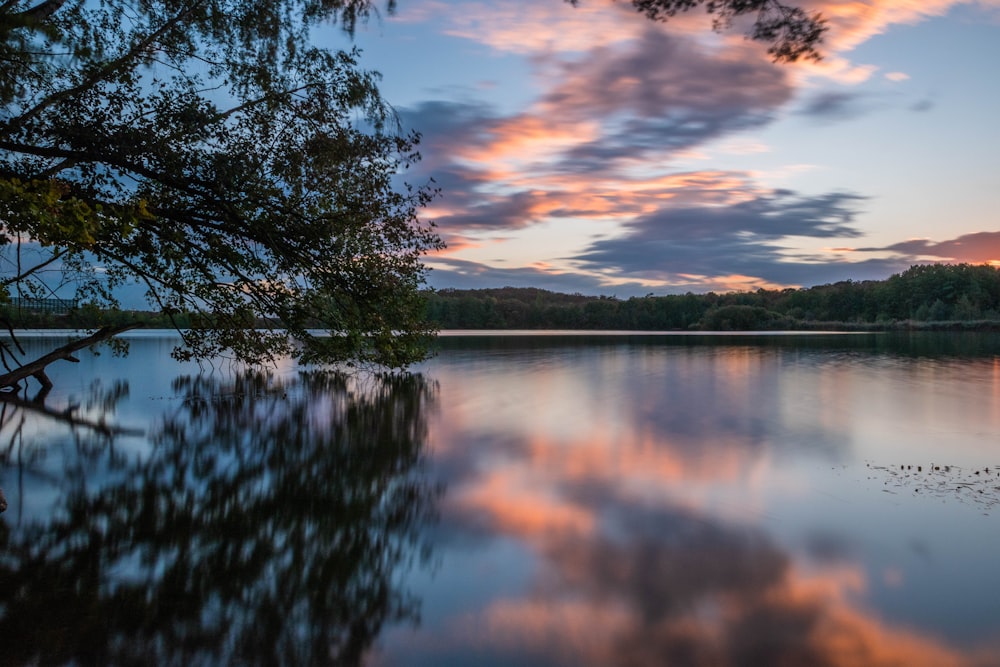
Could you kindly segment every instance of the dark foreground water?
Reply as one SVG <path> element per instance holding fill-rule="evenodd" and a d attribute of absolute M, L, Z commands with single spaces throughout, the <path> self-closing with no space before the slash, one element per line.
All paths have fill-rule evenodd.
<path fill-rule="evenodd" d="M 9 399 L 0 404 L 0 481 L 10 506 L 0 517 L 0 664 L 706 665 L 999 665 L 1000 643 L 1000 340 L 984 335 L 632 336 L 442 336 L 437 356 L 406 377 L 306 375 L 286 363 L 264 377 L 217 362 L 215 370 L 171 361 L 172 338 L 147 333 L 133 337 L 128 359 L 83 354 L 81 364 L 58 363 L 49 369 L 57 388 L 41 403 Z"/>

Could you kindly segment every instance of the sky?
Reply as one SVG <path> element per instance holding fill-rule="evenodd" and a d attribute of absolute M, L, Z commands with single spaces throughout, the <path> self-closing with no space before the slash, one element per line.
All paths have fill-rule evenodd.
<path fill-rule="evenodd" d="M 829 25 L 820 63 L 774 64 L 763 45 L 747 40 L 739 27 L 717 34 L 701 9 L 662 24 L 651 22 L 624 1 L 582 0 L 576 9 L 562 0 L 398 0 L 397 10 L 361 25 L 352 42 L 362 50 L 361 65 L 382 74 L 381 89 L 405 127 L 420 131 L 422 161 L 406 178 L 417 185 L 432 178 L 442 191 L 421 216 L 434 222 L 447 248 L 426 258 L 434 288 L 536 287 L 562 292 L 614 296 L 805 287 L 845 280 L 884 279 L 915 264 L 937 262 L 1000 263 L 1000 0 L 807 0 L 798 6 L 823 14 Z M 321 38 L 340 48 L 347 39 L 332 28 Z"/>

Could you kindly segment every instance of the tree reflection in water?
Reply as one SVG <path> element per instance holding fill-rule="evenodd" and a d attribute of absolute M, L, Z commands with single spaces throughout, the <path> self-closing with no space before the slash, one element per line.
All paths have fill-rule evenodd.
<path fill-rule="evenodd" d="M 357 664 L 386 623 L 416 619 L 418 602 L 400 588 L 401 570 L 428 556 L 418 529 L 432 514 L 439 490 L 421 472 L 428 409 L 435 389 L 418 375 L 363 379 L 332 374 L 307 374 L 282 382 L 260 374 L 244 374 L 225 382 L 205 376 L 180 378 L 173 383 L 184 402 L 153 429 L 149 454 L 136 461 L 107 449 L 89 448 L 88 456 L 107 456 L 105 482 L 89 492 L 87 481 L 69 472 L 62 481 L 57 511 L 48 519 L 11 529 L 0 519 L 0 645 L 9 663 L 154 664 Z"/>

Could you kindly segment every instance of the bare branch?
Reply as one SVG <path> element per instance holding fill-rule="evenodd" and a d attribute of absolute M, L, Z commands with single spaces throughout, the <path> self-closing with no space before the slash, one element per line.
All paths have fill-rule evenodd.
<path fill-rule="evenodd" d="M 68 249 L 61 249 L 54 252 L 50 258 L 28 269 L 13 277 L 0 281 L 0 287 L 5 287 L 12 284 L 18 283 L 64 256 L 68 251 Z"/>
<path fill-rule="evenodd" d="M 71 355 L 77 351 L 111 338 L 126 331 L 144 326 L 137 322 L 113 327 L 104 327 L 84 338 L 73 341 L 33 361 L 23 365 L 19 368 L 0 376 L 0 388 L 16 388 L 25 380 L 30 377 L 35 377 L 44 387 L 52 385 L 45 372 L 45 368 L 54 361 L 64 360 L 75 362 L 80 361 Z"/>

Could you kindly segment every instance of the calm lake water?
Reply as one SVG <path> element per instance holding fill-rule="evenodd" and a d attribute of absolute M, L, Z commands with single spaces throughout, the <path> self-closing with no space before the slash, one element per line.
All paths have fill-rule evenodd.
<path fill-rule="evenodd" d="M 10 506 L 0 517 L 0 664 L 179 664 L 564 665 L 1000 665 L 1000 337 L 985 335 L 442 335 L 437 356 L 400 378 L 306 374 L 285 363 L 264 376 L 218 362 L 213 370 L 171 360 L 172 337 L 147 331 L 131 337 L 131 355 L 123 360 L 106 352 L 49 367 L 56 387 L 43 403 L 0 402 L 0 481 Z M 50 339 L 27 342 L 40 351 Z"/>

